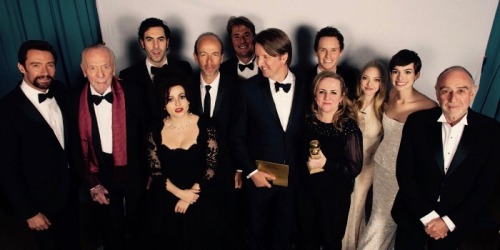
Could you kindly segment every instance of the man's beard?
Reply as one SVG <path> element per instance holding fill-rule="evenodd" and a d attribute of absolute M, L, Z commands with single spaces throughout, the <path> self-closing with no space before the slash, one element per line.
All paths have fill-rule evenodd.
<path fill-rule="evenodd" d="M 40 89 L 45 89 L 43 90 L 49 89 L 54 78 L 49 75 L 45 75 L 47 76 L 38 76 L 34 79 L 33 84 L 36 87 Z M 47 83 L 41 83 L 37 81 L 40 79 L 44 79 L 42 78 L 47 78 L 51 81 L 45 82 Z"/>

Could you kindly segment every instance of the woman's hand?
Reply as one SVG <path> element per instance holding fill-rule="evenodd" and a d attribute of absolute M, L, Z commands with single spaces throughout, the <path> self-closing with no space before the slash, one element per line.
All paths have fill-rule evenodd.
<path fill-rule="evenodd" d="M 320 149 L 318 156 L 317 154 L 315 158 L 312 158 L 310 155 L 307 163 L 308 170 L 309 169 L 323 169 L 326 163 L 326 158 Z"/>
<path fill-rule="evenodd" d="M 197 194 L 201 191 L 198 189 L 186 189 L 184 190 L 180 190 L 178 195 L 177 196 L 179 199 L 189 204 L 192 204 L 196 202 L 199 197 L 199 194 Z"/>
<path fill-rule="evenodd" d="M 174 211 L 177 213 L 182 213 L 182 214 L 186 213 L 187 210 L 190 204 L 182 200 L 179 200 L 175 206 Z"/>

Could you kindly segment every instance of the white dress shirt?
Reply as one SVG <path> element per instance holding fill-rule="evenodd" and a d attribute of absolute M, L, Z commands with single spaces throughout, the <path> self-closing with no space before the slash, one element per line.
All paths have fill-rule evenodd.
<path fill-rule="evenodd" d="M 276 81 L 269 79 L 270 87 L 272 95 L 279 118 L 284 131 L 286 131 L 289 117 L 290 116 L 293 99 L 294 94 L 295 82 L 295 77 L 289 69 L 286 78 L 280 83 L 287 84 L 287 83 L 291 84 L 291 88 L 287 94 L 281 87 L 277 93 L 274 85 Z"/>
<path fill-rule="evenodd" d="M 151 71 L 151 68 L 152 66 L 157 67 L 151 63 L 148 59 L 147 57 L 145 60 L 147 70 L 151 79 L 153 79 L 153 75 L 154 76 Z M 168 63 L 168 62 L 167 58 L 165 58 L 165 62 L 160 66 L 167 65 Z"/>
<path fill-rule="evenodd" d="M 56 101 L 55 97 L 51 98 L 47 98 L 43 103 L 39 103 L 38 94 L 46 94 L 38 90 L 37 90 L 30 86 L 23 80 L 20 87 L 26 96 L 40 113 L 45 120 L 52 129 L 62 148 L 64 149 L 64 131 L 62 113 Z"/>
<path fill-rule="evenodd" d="M 248 79 L 258 74 L 258 67 L 256 64 L 256 62 L 255 57 L 248 63 L 244 63 L 238 60 L 237 68 L 238 76 L 243 79 Z M 253 70 L 250 70 L 248 67 L 246 68 L 242 71 L 240 71 L 239 66 L 240 64 L 243 65 L 253 64 L 254 66 Z"/>
<path fill-rule="evenodd" d="M 109 154 L 113 153 L 112 115 L 112 104 L 104 99 L 100 103 L 99 105 L 93 104 L 99 132 L 102 151 Z M 90 86 L 90 90 L 92 95 L 104 96 L 111 91 L 111 86 L 105 91 L 103 95 L 99 94 L 98 92 L 94 90 L 92 86 Z"/>

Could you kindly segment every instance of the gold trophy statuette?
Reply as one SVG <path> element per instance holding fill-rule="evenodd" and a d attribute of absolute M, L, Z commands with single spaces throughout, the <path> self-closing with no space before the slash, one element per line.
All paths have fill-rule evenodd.
<path fill-rule="evenodd" d="M 310 141 L 310 146 L 309 153 L 310 151 L 310 156 L 312 159 L 316 159 L 320 158 L 320 154 L 319 156 L 320 150 L 320 144 L 318 140 L 314 140 Z M 325 169 L 320 168 L 309 168 L 309 173 L 312 174 L 313 174 L 325 171 L 323 170 Z"/>

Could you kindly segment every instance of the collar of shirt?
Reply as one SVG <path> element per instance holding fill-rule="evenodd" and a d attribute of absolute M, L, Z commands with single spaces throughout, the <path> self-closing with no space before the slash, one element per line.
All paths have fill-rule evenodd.
<path fill-rule="evenodd" d="M 38 99 L 38 95 L 41 94 L 47 94 L 50 89 L 46 92 L 43 92 L 38 90 L 34 88 L 29 85 L 23 80 L 20 86 L 21 89 L 29 100 L 36 106 L 39 106 L 47 102 L 39 103 Z M 48 99 L 49 101 L 50 103 L 50 99 Z"/>
<path fill-rule="evenodd" d="M 151 68 L 152 66 L 157 67 L 151 63 L 147 57 L 146 57 L 145 61 L 147 70 L 151 79 L 153 78 L 153 76 L 151 72 Z M 168 60 L 169 59 L 165 58 L 165 61 L 161 66 L 168 64 Z"/>
<path fill-rule="evenodd" d="M 249 63 L 246 63 L 246 64 L 238 60 L 238 62 L 236 65 L 236 70 L 238 74 L 239 77 L 243 79 L 248 79 L 258 74 L 259 67 L 258 67 L 256 63 L 255 56 L 254 57 Z M 242 71 L 239 70 L 239 64 L 247 65 L 250 64 L 254 64 L 254 66 L 253 70 L 251 70 L 248 68 L 246 68 Z"/>
<path fill-rule="evenodd" d="M 288 72 L 284 80 L 279 83 L 281 83 L 285 84 L 289 83 L 291 84 L 291 88 L 289 92 L 287 93 L 286 93 L 283 91 L 276 92 L 275 86 L 274 83 L 278 81 L 276 81 L 269 78 L 268 78 L 270 85 L 271 91 L 272 93 L 276 93 L 293 94 L 295 83 L 295 77 L 293 73 L 288 68 Z"/>
<path fill-rule="evenodd" d="M 455 126 L 459 125 L 462 126 L 468 125 L 467 117 L 468 113 L 467 112 L 464 116 Z M 449 125 L 449 124 L 446 119 L 444 115 L 445 114 L 441 114 L 441 115 L 438 119 L 437 121 L 445 124 Z"/>
<path fill-rule="evenodd" d="M 245 63 L 241 61 L 238 59 L 238 64 L 246 65 L 255 63 L 255 56 L 247 63 Z"/>
<path fill-rule="evenodd" d="M 104 96 L 105 95 L 110 92 L 111 92 L 111 86 L 109 86 L 103 94 L 98 93 L 90 84 L 90 90 L 92 95 Z"/>

